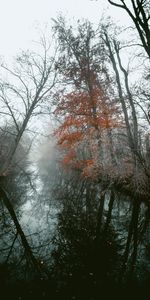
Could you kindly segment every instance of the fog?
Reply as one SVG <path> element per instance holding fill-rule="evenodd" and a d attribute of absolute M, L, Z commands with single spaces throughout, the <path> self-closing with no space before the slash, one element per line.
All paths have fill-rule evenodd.
<path fill-rule="evenodd" d="M 121 297 L 125 294 L 130 297 L 133 291 L 135 298 L 140 290 L 142 298 L 149 288 L 150 270 L 150 207 L 149 203 L 150 193 L 150 138 L 149 127 L 150 123 L 149 98 L 150 60 L 149 39 L 149 2 L 133 0 L 131 5 L 123 1 L 77 1 L 72 3 L 67 1 L 21 2 L 15 0 L 8 9 L 9 0 L 4 4 L 2 21 L 6 26 L 3 38 L 8 37 L 8 30 L 11 37 L 2 41 L 3 46 L 1 54 L 8 58 L 7 63 L 1 64 L 0 91 L 0 276 L 1 293 L 5 292 L 5 299 L 27 299 L 78 300 L 95 300 L 109 296 Z M 24 50 L 12 61 L 13 54 L 23 45 Z M 12 24 L 12 28 L 5 19 L 6 14 Z M 38 30 L 33 29 L 37 19 Z M 47 17 L 54 19 L 47 24 Z M 31 45 L 29 39 L 37 39 Z M 126 28 L 117 27 L 124 23 Z M 13 44 L 10 52 L 12 40 Z"/>

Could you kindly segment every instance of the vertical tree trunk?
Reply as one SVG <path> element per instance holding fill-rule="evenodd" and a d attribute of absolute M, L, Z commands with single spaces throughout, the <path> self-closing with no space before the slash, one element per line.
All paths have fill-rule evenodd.
<path fill-rule="evenodd" d="M 115 198 L 115 195 L 113 190 L 111 190 L 110 198 L 108 207 L 108 211 L 106 220 L 104 228 L 103 235 L 105 236 L 106 233 L 108 229 L 109 224 L 110 224 L 112 212 L 114 202 Z"/>
<path fill-rule="evenodd" d="M 127 109 L 123 94 L 119 72 L 117 68 L 116 60 L 115 59 L 112 48 L 111 44 L 108 37 L 107 33 L 106 32 L 104 33 L 105 39 L 106 40 L 104 40 L 109 52 L 109 56 L 115 73 L 117 85 L 118 93 L 122 108 L 122 109 L 124 116 L 126 127 L 128 139 L 128 142 L 131 150 L 131 152 L 133 148 L 134 150 L 134 146 L 133 139 L 131 129 L 129 121 L 129 118 Z"/>
<path fill-rule="evenodd" d="M 122 282 L 124 274 L 126 270 L 128 258 L 129 258 L 130 250 L 132 239 L 133 236 L 134 240 L 133 239 L 134 246 L 134 252 L 133 250 L 134 258 L 134 263 L 135 263 L 137 252 L 137 231 L 138 221 L 139 213 L 140 203 L 135 197 L 133 204 L 131 220 L 129 226 L 128 234 L 126 243 L 125 250 L 123 257 L 123 261 L 121 269 L 119 281 Z"/>
<path fill-rule="evenodd" d="M 133 248 L 131 264 L 131 277 L 133 273 L 135 268 L 136 260 L 137 256 L 138 244 L 138 221 L 140 209 L 140 205 L 137 205 L 135 212 L 134 220 L 133 233 Z"/>
<path fill-rule="evenodd" d="M 103 192 L 102 191 L 100 199 L 100 203 L 97 217 L 97 221 L 96 236 L 96 242 L 98 242 L 100 237 L 101 228 L 102 222 L 103 213 L 105 200 L 105 193 Z"/>

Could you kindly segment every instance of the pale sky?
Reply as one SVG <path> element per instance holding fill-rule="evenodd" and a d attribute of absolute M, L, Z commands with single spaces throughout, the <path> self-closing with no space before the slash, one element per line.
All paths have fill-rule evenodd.
<path fill-rule="evenodd" d="M 87 18 L 94 23 L 98 23 L 102 13 L 105 9 L 109 8 L 109 13 L 111 17 L 125 25 L 129 20 L 128 16 L 126 15 L 124 11 L 110 6 L 107 0 L 64 0 L 0 0 L 0 56 L 3 56 L 5 58 L 9 58 L 15 55 L 21 49 L 25 50 L 30 48 L 30 42 L 36 39 L 35 29 L 37 26 L 41 27 L 48 22 L 49 23 L 51 18 L 55 18 L 58 13 L 62 12 L 66 17 L 71 18 L 73 17 L 78 18 Z"/>

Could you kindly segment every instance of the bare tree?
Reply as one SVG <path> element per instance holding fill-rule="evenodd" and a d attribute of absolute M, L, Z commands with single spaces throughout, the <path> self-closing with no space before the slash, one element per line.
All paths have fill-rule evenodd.
<path fill-rule="evenodd" d="M 18 56 L 15 68 L 13 70 L 4 65 L 0 66 L 5 70 L 7 74 L 11 79 L 11 82 L 7 81 L 1 81 L 0 86 L 0 99 L 1 115 L 5 117 L 6 122 L 12 121 L 16 129 L 15 142 L 13 146 L 10 150 L 8 157 L 0 171 L 1 177 L 4 173 L 6 175 L 11 163 L 12 159 L 17 148 L 21 138 L 24 132 L 27 128 L 28 124 L 32 117 L 38 116 L 39 114 L 44 113 L 43 109 L 47 102 L 50 101 L 52 90 L 56 82 L 56 78 L 57 72 L 55 67 L 56 57 L 56 48 L 54 54 L 50 58 L 49 54 L 50 50 L 50 45 L 47 45 L 46 40 L 42 38 L 41 44 L 43 52 L 42 54 L 30 53 L 22 53 L 21 56 Z"/>
<path fill-rule="evenodd" d="M 117 1 L 108 0 L 108 2 L 112 5 L 120 8 L 125 10 L 128 14 L 132 20 L 138 32 L 142 45 L 146 52 L 149 58 L 150 58 L 150 28 L 149 24 L 150 18 L 150 5 L 148 0 L 130 0 L 132 1 L 116 0 Z"/>
<path fill-rule="evenodd" d="M 127 135 L 128 139 L 128 143 L 132 154 L 133 156 L 133 160 L 135 164 L 136 168 L 139 163 L 141 163 L 140 164 L 144 170 L 146 175 L 149 177 L 149 172 L 144 156 L 142 155 L 140 142 L 139 137 L 138 122 L 137 115 L 137 111 L 136 104 L 134 100 L 134 96 L 132 92 L 131 91 L 129 79 L 129 71 L 124 68 L 123 66 L 120 53 L 120 46 L 118 42 L 114 39 L 110 38 L 108 33 L 107 30 L 104 30 L 104 41 L 108 50 L 108 55 L 114 71 L 116 79 L 116 84 L 118 92 L 119 100 L 121 104 L 125 122 Z M 119 72 L 123 73 L 124 79 L 124 84 L 123 82 Z M 138 169 L 135 168 L 135 175 Z"/>
<path fill-rule="evenodd" d="M 1 131 L 10 130 L 9 134 L 12 134 L 12 142 L 7 149 L 0 167 L 0 197 L 9 213 L 16 229 L 17 234 L 20 236 L 25 252 L 35 267 L 39 270 L 39 267 L 34 256 L 19 222 L 11 200 L 9 193 L 4 186 L 5 178 L 9 176 L 13 171 L 14 165 L 16 162 L 15 157 L 22 138 L 30 123 L 32 118 L 39 117 L 39 115 L 45 113 L 45 108 L 50 107 L 50 101 L 52 96 L 52 92 L 57 80 L 57 71 L 55 67 L 57 52 L 57 47 L 55 47 L 54 43 L 49 43 L 43 35 L 38 46 L 41 47 L 41 54 L 27 51 L 22 53 L 21 55 L 16 58 L 16 63 L 14 68 L 10 68 L 3 64 L 1 66 L 5 76 L 4 77 L 9 79 L 0 81 L 0 105 L 1 127 Z M 9 124 L 11 124 L 15 129 L 13 133 Z"/>

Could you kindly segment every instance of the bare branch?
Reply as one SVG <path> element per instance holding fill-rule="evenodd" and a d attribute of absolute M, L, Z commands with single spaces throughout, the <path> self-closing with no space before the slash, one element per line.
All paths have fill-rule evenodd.
<path fill-rule="evenodd" d="M 110 0 L 108 0 L 109 3 L 114 6 L 118 7 L 125 8 L 124 5 L 122 5 Z"/>

